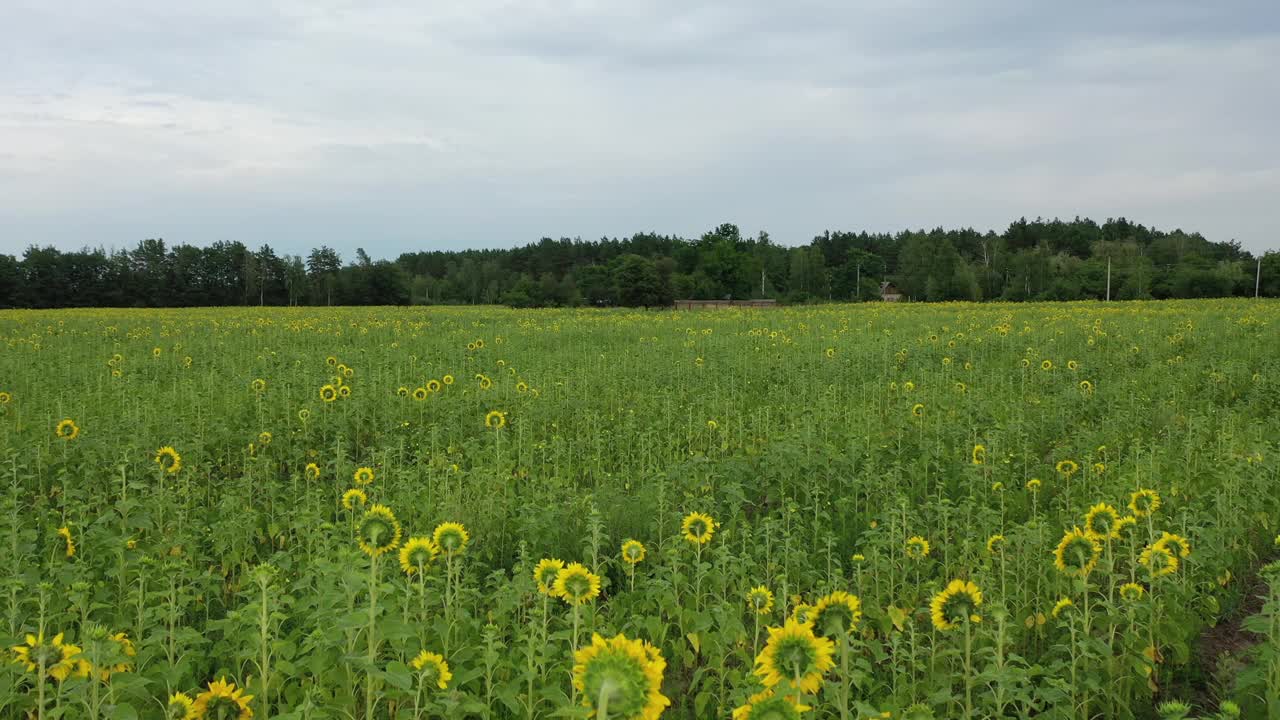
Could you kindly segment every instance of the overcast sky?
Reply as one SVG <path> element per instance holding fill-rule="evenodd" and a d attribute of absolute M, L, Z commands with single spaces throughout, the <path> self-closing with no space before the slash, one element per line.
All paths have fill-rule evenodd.
<path fill-rule="evenodd" d="M 726 220 L 789 245 L 804 243 L 825 229 L 889 231 L 939 226 L 1001 230 L 1017 216 L 1120 216 L 1160 228 L 1198 230 L 1212 240 L 1238 239 L 1251 251 L 1280 247 L 1280 3 L 1275 0 L 880 0 L 637 0 L 605 2 L 534 0 L 164 0 L 0 0 L 0 252 L 19 253 L 29 244 L 131 246 L 145 236 L 202 245 L 223 238 L 299 254 L 320 243 L 388 258 L 407 250 L 515 246 L 547 236 L 623 236 L 646 230 L 692 237 Z"/>

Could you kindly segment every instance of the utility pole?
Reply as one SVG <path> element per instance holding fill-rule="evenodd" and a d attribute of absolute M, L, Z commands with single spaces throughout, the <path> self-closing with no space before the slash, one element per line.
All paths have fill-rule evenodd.
<path fill-rule="evenodd" d="M 765 298 L 765 288 L 766 278 L 765 271 L 762 267 L 761 276 L 761 298 Z"/>
<path fill-rule="evenodd" d="M 1259 298 L 1260 282 L 1261 260 L 1260 256 L 1257 261 L 1257 266 L 1255 280 L 1255 299 Z"/>
<path fill-rule="evenodd" d="M 1106 286 L 1106 299 L 1109 303 L 1111 294 L 1111 259 L 1112 258 L 1108 257 L 1107 273 Z"/>

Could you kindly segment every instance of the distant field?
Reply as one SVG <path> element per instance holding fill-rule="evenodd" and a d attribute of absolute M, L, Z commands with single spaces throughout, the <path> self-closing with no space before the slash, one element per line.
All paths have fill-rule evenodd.
<path fill-rule="evenodd" d="M 1280 554 L 1280 301 L 1211 300 L 1142 303 L 867 305 L 692 312 L 401 308 L 0 311 L 0 538 L 10 558 L 0 569 L 0 642 L 15 661 L 0 665 L 0 717 L 493 718 L 592 717 L 739 718 L 823 718 L 1152 718 L 1163 701 L 1195 702 L 1193 717 L 1219 717 L 1219 700 L 1234 700 L 1249 719 L 1280 713 L 1280 580 L 1259 568 Z M 1207 656 L 1216 635 L 1261 612 L 1230 660 Z M 597 634 L 651 643 L 651 648 L 619 641 L 573 656 Z M 583 565 L 560 573 L 544 557 Z"/>

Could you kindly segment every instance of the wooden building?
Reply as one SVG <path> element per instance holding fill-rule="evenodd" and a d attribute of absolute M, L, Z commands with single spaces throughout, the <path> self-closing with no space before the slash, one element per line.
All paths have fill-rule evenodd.
<path fill-rule="evenodd" d="M 882 282 L 880 288 L 881 300 L 888 302 L 900 302 L 903 298 L 902 294 L 891 282 Z"/>

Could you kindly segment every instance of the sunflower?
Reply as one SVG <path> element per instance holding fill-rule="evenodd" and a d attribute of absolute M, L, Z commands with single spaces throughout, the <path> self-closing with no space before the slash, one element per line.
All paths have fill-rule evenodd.
<path fill-rule="evenodd" d="M 1078 369 L 1078 364 L 1076 360 L 1068 360 L 1067 365 L 1067 369 L 1074 371 Z"/>
<path fill-rule="evenodd" d="M 862 619 L 861 601 L 858 597 L 843 591 L 837 590 L 819 599 L 815 605 L 810 620 L 817 633 L 829 637 L 837 636 L 843 633 L 851 634 L 856 630 Z"/>
<path fill-rule="evenodd" d="M 788 687 L 796 689 L 798 683 L 799 692 L 816 693 L 821 684 L 823 675 L 834 667 L 834 643 L 828 638 L 816 636 L 811 625 L 789 618 L 782 627 L 768 627 L 768 639 L 765 647 L 756 659 L 755 673 L 762 678 L 764 684 L 771 688 L 785 681 Z"/>
<path fill-rule="evenodd" d="M 258 439 L 260 445 L 265 446 L 270 444 L 273 438 L 272 433 L 264 431 L 259 434 Z"/>
<path fill-rule="evenodd" d="M 558 559 L 544 558 L 535 567 L 533 574 L 539 592 L 547 596 L 556 596 L 554 586 L 560 572 L 565 566 L 564 562 Z"/>
<path fill-rule="evenodd" d="M 1145 594 L 1146 590 L 1141 584 L 1130 582 L 1122 585 L 1119 589 L 1119 593 L 1121 598 L 1128 602 L 1135 602 L 1141 599 Z"/>
<path fill-rule="evenodd" d="M 905 553 L 908 558 L 914 560 L 921 560 L 929 555 L 931 548 L 929 542 L 920 536 L 913 536 L 906 541 L 905 546 Z"/>
<path fill-rule="evenodd" d="M 68 441 L 74 440 L 79 435 L 80 429 L 73 420 L 68 418 L 61 421 L 55 426 L 55 435 L 59 438 Z"/>
<path fill-rule="evenodd" d="M 412 398 L 416 401 L 422 401 L 426 400 L 429 394 L 426 389 L 422 387 L 418 387 L 412 391 Z"/>
<path fill-rule="evenodd" d="M 1040 366 L 1042 370 L 1047 371 L 1052 370 L 1054 366 L 1051 360 L 1046 359 L 1042 361 Z"/>
<path fill-rule="evenodd" d="M 356 529 L 357 542 L 361 550 L 371 557 L 375 557 L 398 548 L 403 530 L 391 509 L 381 504 L 375 504 L 365 512 Z"/>
<path fill-rule="evenodd" d="M 578 604 L 583 604 L 597 598 L 600 592 L 600 578 L 580 563 L 572 563 L 558 572 L 553 587 L 554 594 L 564 600 L 571 605 Z"/>
<path fill-rule="evenodd" d="M 954 388 L 957 393 L 963 394 L 967 392 L 967 387 L 965 383 L 961 382 L 955 382 Z"/>
<path fill-rule="evenodd" d="M 1161 577 L 1175 573 L 1179 566 L 1179 559 L 1169 547 L 1157 544 L 1153 544 L 1144 549 L 1139 558 L 1139 563 L 1148 570 L 1153 578 Z"/>
<path fill-rule="evenodd" d="M 1005 540 L 1004 536 L 1000 534 L 996 534 L 991 536 L 990 536 L 986 542 L 986 548 L 988 553 L 993 555 L 998 554 L 1003 552 Z"/>
<path fill-rule="evenodd" d="M 338 393 L 340 397 L 345 398 L 350 397 L 352 391 L 351 390 L 350 386 L 344 385 L 338 388 Z"/>
<path fill-rule="evenodd" d="M 303 408 L 298 411 L 298 417 L 301 422 L 306 423 L 309 419 L 311 414 L 310 410 L 306 408 Z"/>
<path fill-rule="evenodd" d="M 442 385 L 437 379 L 432 379 L 427 382 L 425 386 L 426 390 L 430 393 L 435 393 L 441 391 Z"/>
<path fill-rule="evenodd" d="M 1056 619 L 1066 610 L 1074 606 L 1074 602 L 1070 598 L 1062 597 L 1054 606 L 1051 612 L 1051 617 Z"/>
<path fill-rule="evenodd" d="M 1087 577 L 1097 564 L 1101 553 L 1101 545 L 1093 537 L 1076 527 L 1066 532 L 1054 552 L 1056 569 L 1066 574 Z"/>
<path fill-rule="evenodd" d="M 492 386 L 492 380 L 486 376 L 480 375 L 479 378 L 479 385 L 480 389 L 485 390 L 489 390 Z"/>
<path fill-rule="evenodd" d="M 181 455 L 171 446 L 163 446 L 156 451 L 154 458 L 154 462 L 166 473 L 171 475 L 179 472 L 182 466 Z"/>
<path fill-rule="evenodd" d="M 65 557 L 70 558 L 76 554 L 76 547 L 71 532 L 67 526 L 63 526 L 57 530 L 57 534 L 65 540 L 66 545 L 65 552 Z"/>
<path fill-rule="evenodd" d="M 114 664 L 96 668 L 96 674 L 105 682 L 110 679 L 112 674 L 129 672 L 133 670 L 133 664 L 128 659 L 136 656 L 136 649 L 126 633 L 120 632 L 110 636 L 109 641 L 114 644 L 116 653 L 122 661 Z"/>
<path fill-rule="evenodd" d="M 353 473 L 353 480 L 356 485 L 361 486 L 366 486 L 372 483 L 375 478 L 375 474 L 371 467 L 360 467 Z"/>
<path fill-rule="evenodd" d="M 462 524 L 451 522 L 438 524 L 433 533 L 433 541 L 439 550 L 450 556 L 460 554 L 465 551 L 469 539 L 469 535 Z"/>
<path fill-rule="evenodd" d="M 224 678 L 209 683 L 207 690 L 196 697 L 192 709 L 196 718 L 216 718 L 220 720 L 224 718 L 234 718 L 238 720 L 248 720 L 253 717 L 253 712 L 248 705 L 253 696 L 243 695 L 243 689 L 238 689 L 234 683 L 228 683 Z"/>
<path fill-rule="evenodd" d="M 1093 383 L 1088 380 L 1081 380 L 1078 385 L 1079 389 L 1086 394 L 1091 393 L 1094 389 Z"/>
<path fill-rule="evenodd" d="M 195 720 L 194 702 L 192 698 L 186 694 L 179 692 L 170 695 L 167 705 L 165 715 L 166 720 Z"/>
<path fill-rule="evenodd" d="M 496 410 L 491 410 L 486 415 L 484 420 L 486 428 L 497 429 L 503 428 L 507 423 L 506 413 Z"/>
<path fill-rule="evenodd" d="M 593 634 L 591 644 L 574 652 L 573 685 L 581 693 L 583 705 L 589 709 L 588 717 L 594 717 L 599 710 L 594 704 L 602 700 L 607 704 L 609 717 L 621 720 L 656 720 L 670 703 L 669 699 L 661 694 L 661 686 L 666 664 L 657 648 L 642 641 L 629 639 L 620 634 L 607 640 L 598 634 Z"/>
<path fill-rule="evenodd" d="M 317 479 L 320 477 L 321 471 L 318 465 L 313 462 L 306 465 L 304 469 L 304 475 L 312 479 Z"/>
<path fill-rule="evenodd" d="M 1153 490 L 1147 489 L 1140 489 L 1132 494 L 1128 506 L 1135 517 L 1140 518 L 1149 516 L 1155 513 L 1161 507 L 1161 499 L 1158 493 Z"/>
<path fill-rule="evenodd" d="M 10 403 L 12 398 L 11 394 L 7 392 L 0 391 L 0 405 L 5 405 Z"/>
<path fill-rule="evenodd" d="M 420 569 L 424 571 L 429 567 L 439 553 L 439 549 L 430 538 L 422 537 L 411 537 L 401 548 L 399 552 L 399 559 L 402 570 L 408 575 L 412 575 Z"/>
<path fill-rule="evenodd" d="M 1099 503 L 1089 509 L 1084 519 L 1084 529 L 1086 534 L 1093 539 L 1100 540 L 1117 539 L 1116 526 L 1121 518 L 1115 508 L 1105 503 Z"/>
<path fill-rule="evenodd" d="M 915 417 L 922 417 L 925 410 L 925 406 L 921 403 L 917 403 L 912 406 L 911 410 L 911 414 Z"/>
<path fill-rule="evenodd" d="M 329 367 L 336 367 L 338 363 L 336 357 L 332 356 L 328 356 L 325 361 Z"/>
<path fill-rule="evenodd" d="M 980 444 L 975 444 L 971 452 L 971 460 L 972 464 L 977 465 L 985 464 L 986 460 L 986 449 L 984 445 Z"/>
<path fill-rule="evenodd" d="M 41 664 L 48 675 L 61 682 L 71 676 L 86 677 L 91 666 L 81 658 L 77 658 L 82 652 L 78 646 L 63 642 L 64 633 L 59 633 L 50 642 L 46 643 L 43 634 L 38 635 L 26 634 L 24 644 L 10 648 L 15 655 L 14 661 L 25 666 L 27 672 L 38 672 Z"/>
<path fill-rule="evenodd" d="M 1154 544 L 1155 546 L 1165 548 L 1180 559 L 1186 559 L 1191 553 L 1191 547 L 1188 541 L 1182 536 L 1164 531 L 1161 536 Z"/>
<path fill-rule="evenodd" d="M 1091 467 L 1093 474 L 1098 475 L 1106 474 L 1106 467 L 1105 463 L 1099 462 L 1094 462 Z"/>
<path fill-rule="evenodd" d="M 152 351 L 153 358 L 157 358 L 161 357 L 162 353 L 162 349 L 159 347 L 154 347 Z"/>
<path fill-rule="evenodd" d="M 631 539 L 624 542 L 621 547 L 621 556 L 624 562 L 630 565 L 634 565 L 644 560 L 646 553 L 646 548 L 642 543 L 633 539 Z"/>
<path fill-rule="evenodd" d="M 338 390 L 331 384 L 325 384 L 319 390 L 319 395 L 321 400 L 328 403 L 334 402 L 338 396 Z"/>
<path fill-rule="evenodd" d="M 1057 473 L 1070 477 L 1080 470 L 1078 465 L 1074 460 L 1066 459 L 1058 462 L 1055 466 Z"/>
<path fill-rule="evenodd" d="M 368 499 L 363 490 L 356 488 L 351 488 L 344 492 L 341 499 L 341 504 L 344 509 L 350 511 L 356 508 L 357 506 L 362 507 L 366 504 Z"/>
<path fill-rule="evenodd" d="M 827 358 L 834 358 L 836 353 L 835 348 L 829 347 L 825 350 L 825 354 Z"/>
<path fill-rule="evenodd" d="M 982 595 L 977 585 L 971 581 L 953 579 L 943 591 L 935 595 L 930 604 L 931 619 L 934 627 L 940 631 L 950 631 L 966 619 L 972 622 L 981 622 L 981 617 L 977 612 L 982 603 Z"/>
<path fill-rule="evenodd" d="M 813 615 L 813 606 L 803 602 L 799 601 L 799 595 L 793 598 L 793 605 L 791 618 L 800 623 L 808 624 L 812 621 Z"/>
<path fill-rule="evenodd" d="M 447 689 L 449 681 L 453 678 L 448 665 L 443 656 L 423 649 L 411 662 L 410 666 L 418 673 L 421 684 L 425 687 L 434 685 L 441 690 Z"/>
<path fill-rule="evenodd" d="M 454 384 L 454 378 L 451 374 L 447 374 L 442 377 L 442 383 L 446 386 Z"/>
<path fill-rule="evenodd" d="M 709 515 L 697 512 L 692 512 L 683 519 L 681 528 L 684 538 L 694 544 L 705 544 L 710 542 L 715 531 L 715 522 Z"/>
<path fill-rule="evenodd" d="M 251 383 L 251 389 L 256 393 L 261 393 L 265 391 L 267 385 L 265 380 L 260 378 L 256 378 Z"/>
<path fill-rule="evenodd" d="M 911 392 L 915 390 L 916 386 L 914 382 L 910 381 L 906 381 L 903 385 L 903 390 L 907 392 Z"/>
<path fill-rule="evenodd" d="M 800 720 L 802 712 L 808 711 L 811 707 L 798 704 L 795 696 L 776 695 L 773 689 L 769 688 L 750 697 L 745 705 L 740 706 L 732 711 L 732 720 Z"/>
<path fill-rule="evenodd" d="M 711 419 L 707 421 L 707 426 L 709 430 L 713 431 L 717 430 L 719 426 L 716 420 Z"/>
<path fill-rule="evenodd" d="M 1038 492 L 1042 486 L 1042 481 L 1036 478 L 1031 478 L 1025 485 L 1026 489 L 1034 493 Z"/>
<path fill-rule="evenodd" d="M 774 594 L 766 587 L 762 585 L 749 590 L 746 596 L 747 607 L 757 614 L 762 615 L 769 613 L 772 609 L 774 604 Z"/>
<path fill-rule="evenodd" d="M 517 392 L 522 393 L 527 392 L 529 388 L 527 384 L 523 381 L 519 381 L 516 386 Z"/>
<path fill-rule="evenodd" d="M 1113 537 L 1117 539 L 1124 539 L 1131 537 L 1131 533 L 1138 523 L 1134 516 L 1129 515 L 1120 518 L 1115 524 L 1113 530 Z"/>
<path fill-rule="evenodd" d="M 342 374 L 345 379 L 349 379 L 353 378 L 354 372 L 354 368 L 347 367 L 342 369 Z"/>
<path fill-rule="evenodd" d="M 402 397 L 407 397 L 410 392 L 409 388 L 405 386 L 399 386 L 396 391 L 397 396 Z"/>

